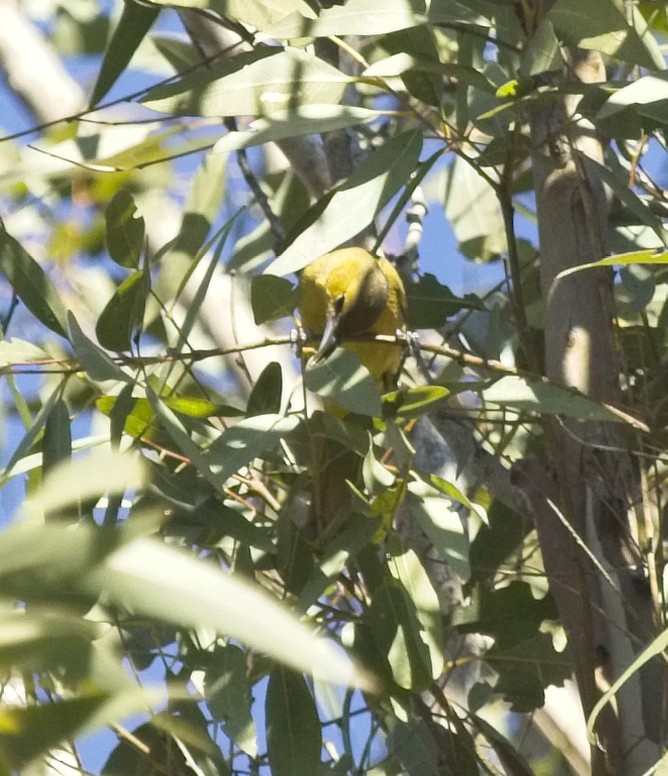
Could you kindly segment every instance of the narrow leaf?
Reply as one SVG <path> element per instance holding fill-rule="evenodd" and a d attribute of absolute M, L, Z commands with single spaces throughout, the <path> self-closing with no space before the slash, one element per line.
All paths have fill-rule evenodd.
<path fill-rule="evenodd" d="M 19 242 L 5 231 L 0 229 L 0 270 L 7 278 L 17 295 L 34 316 L 49 329 L 66 338 L 67 325 L 65 308 L 53 283 L 41 267 L 22 247 Z"/>

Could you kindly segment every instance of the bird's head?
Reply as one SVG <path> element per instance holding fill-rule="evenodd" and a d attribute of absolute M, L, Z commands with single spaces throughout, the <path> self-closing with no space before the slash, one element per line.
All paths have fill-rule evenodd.
<path fill-rule="evenodd" d="M 325 324 L 322 338 L 315 356 L 316 360 L 321 360 L 331 353 L 340 341 L 367 334 L 387 305 L 388 297 L 388 282 L 377 263 L 367 252 L 359 251 L 368 260 L 361 260 L 360 255 L 353 255 L 350 259 L 338 262 L 329 272 L 325 281 L 325 288 L 328 300 Z"/>

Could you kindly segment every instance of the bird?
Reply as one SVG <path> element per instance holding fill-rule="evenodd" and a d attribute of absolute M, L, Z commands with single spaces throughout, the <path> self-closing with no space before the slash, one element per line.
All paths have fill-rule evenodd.
<path fill-rule="evenodd" d="M 400 344 L 360 341 L 364 336 L 370 339 L 375 335 L 394 335 L 405 328 L 406 316 L 406 295 L 402 279 L 392 264 L 386 258 L 376 258 L 362 248 L 352 247 L 335 250 L 316 259 L 305 268 L 300 279 L 300 305 L 302 326 L 311 334 L 321 338 L 315 354 L 316 362 L 325 359 L 336 347 L 341 346 L 353 352 L 368 370 L 380 389 L 386 391 L 395 387 L 403 356 L 403 348 Z"/>
<path fill-rule="evenodd" d="M 381 393 L 396 387 L 404 350 L 400 342 L 372 342 L 374 335 L 394 336 L 406 326 L 406 296 L 402 278 L 388 259 L 375 257 L 360 247 L 336 249 L 312 261 L 303 271 L 300 280 L 300 307 L 302 327 L 307 331 L 307 338 L 318 344 L 313 358 L 317 361 L 325 360 L 338 346 L 350 350 L 368 370 Z M 354 422 L 343 409 L 330 400 L 323 401 L 324 415 L 310 417 L 310 464 L 313 486 L 308 523 L 321 542 L 336 534 L 351 516 L 354 500 L 346 481 L 360 486 L 362 460 L 359 454 L 342 443 L 328 432 L 327 415 L 333 423 Z"/>

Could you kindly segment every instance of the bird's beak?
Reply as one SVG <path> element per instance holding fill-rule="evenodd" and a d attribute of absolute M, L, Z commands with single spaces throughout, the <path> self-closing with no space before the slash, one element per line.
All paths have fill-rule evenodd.
<path fill-rule="evenodd" d="M 338 322 L 338 316 L 332 313 L 327 318 L 324 331 L 319 345 L 314 357 L 314 362 L 317 363 L 329 356 L 338 344 L 337 328 Z"/>

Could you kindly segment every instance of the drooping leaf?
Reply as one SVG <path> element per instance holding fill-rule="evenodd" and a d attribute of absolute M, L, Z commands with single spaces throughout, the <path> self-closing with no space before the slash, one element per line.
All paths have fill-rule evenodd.
<path fill-rule="evenodd" d="M 447 318 L 452 316 L 463 309 L 482 309 L 483 305 L 478 297 L 473 294 L 468 294 L 464 297 L 458 297 L 446 286 L 440 283 L 432 273 L 426 273 L 419 278 L 418 282 L 414 282 L 406 284 L 406 292 L 408 303 L 408 326 L 413 329 L 419 329 L 438 328 L 444 324 Z"/>
<path fill-rule="evenodd" d="M 261 116 L 307 104 L 338 103 L 350 78 L 321 59 L 302 50 L 272 46 L 264 46 L 212 64 L 208 68 L 188 74 L 176 82 L 152 88 L 142 102 L 150 109 L 168 114 L 203 116 L 227 116 L 250 115 Z"/>
<path fill-rule="evenodd" d="M 298 235 L 294 240 L 267 269 L 269 274 L 283 275 L 300 270 L 314 258 L 330 251 L 356 235 L 369 225 L 375 215 L 408 180 L 417 163 L 422 144 L 422 135 L 414 130 L 392 137 L 378 150 L 371 154 L 355 169 L 346 182 L 329 197 L 325 209 L 314 222 Z"/>
<path fill-rule="evenodd" d="M 107 248 L 112 259 L 125 268 L 137 269 L 144 245 L 145 237 L 145 223 L 143 217 L 137 214 L 137 209 L 133 196 L 125 189 L 121 189 L 116 194 L 107 207 L 105 212 Z M 136 5 L 133 3 L 128 3 L 125 7 Z"/>
<path fill-rule="evenodd" d="M 127 67 L 136 50 L 159 14 L 159 9 L 136 2 L 125 2 L 123 8 L 122 13 L 105 53 L 91 97 L 89 105 L 93 107 L 105 96 L 119 77 Z"/>
<path fill-rule="evenodd" d="M 117 352 L 123 352 L 131 349 L 132 340 L 137 327 L 142 322 L 147 295 L 147 283 L 149 276 L 147 270 L 141 270 L 135 272 L 123 281 L 117 289 L 99 316 L 96 326 L 96 334 L 99 342 L 104 347 Z"/>
<path fill-rule="evenodd" d="M 4 274 L 19 298 L 37 319 L 52 331 L 66 338 L 67 320 L 66 310 L 54 285 L 42 268 L 23 248 L 20 243 L 5 231 L 0 229 L 0 271 Z"/>
<path fill-rule="evenodd" d="M 68 320 L 70 337 L 75 353 L 87 375 L 94 381 L 102 381 L 111 380 L 127 382 L 131 382 L 132 378 L 124 372 L 122 368 L 115 363 L 110 356 L 89 339 L 84 333 L 72 312 L 68 311 L 67 316 Z"/>
<path fill-rule="evenodd" d="M 265 710 L 268 758 L 272 773 L 278 776 L 295 776 L 295 774 L 315 774 L 319 771 L 322 742 L 320 723 L 314 699 L 302 677 L 294 672 L 282 667 L 277 667 L 270 674 L 266 697 Z"/>
<path fill-rule="evenodd" d="M 269 321 L 288 316 L 292 314 L 297 305 L 297 295 L 292 283 L 286 279 L 270 275 L 259 275 L 252 278 L 251 285 L 251 305 L 255 323 L 260 325 Z"/>
<path fill-rule="evenodd" d="M 375 382 L 368 371 L 354 354 L 342 348 L 338 348 L 325 359 L 315 364 L 310 360 L 304 369 L 304 381 L 307 388 L 323 398 L 351 412 L 378 417 L 382 415 L 382 407 L 379 394 Z"/>
<path fill-rule="evenodd" d="M 246 416 L 274 414 L 280 412 L 282 395 L 283 379 L 281 365 L 277 362 L 270 362 L 263 370 L 254 385 L 248 400 Z"/>

